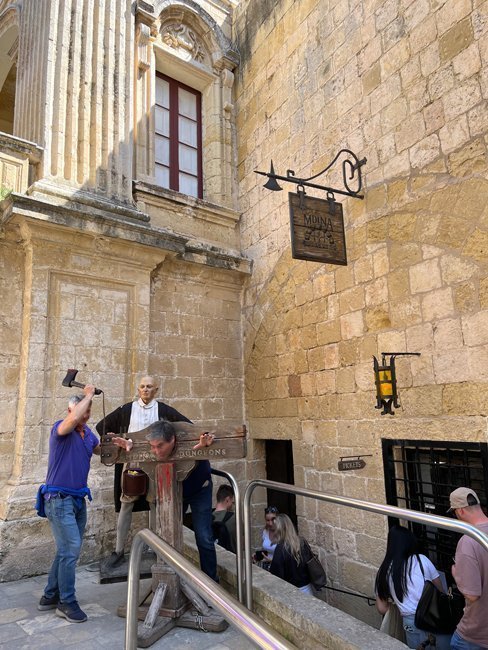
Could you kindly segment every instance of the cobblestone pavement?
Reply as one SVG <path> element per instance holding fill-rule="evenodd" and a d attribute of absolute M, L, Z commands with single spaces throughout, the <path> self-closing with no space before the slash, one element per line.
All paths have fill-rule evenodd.
<path fill-rule="evenodd" d="M 98 571 L 91 571 L 86 567 L 80 567 L 77 572 L 77 595 L 80 605 L 88 616 L 88 621 L 80 624 L 70 624 L 66 620 L 55 615 L 54 611 L 40 612 L 36 608 L 46 582 L 46 576 L 40 576 L 8 583 L 0 583 L 0 648 L 39 650 L 45 648 L 51 650 L 60 650 L 66 648 L 79 648 L 85 650 L 97 650 L 101 648 L 124 649 L 125 620 L 116 615 L 117 606 L 126 602 L 126 583 L 100 584 Z M 257 647 L 230 626 L 224 633 L 208 633 L 180 628 L 175 628 L 151 647 L 156 650 L 163 648 L 174 650 L 190 649 L 195 650 L 249 650 Z"/>

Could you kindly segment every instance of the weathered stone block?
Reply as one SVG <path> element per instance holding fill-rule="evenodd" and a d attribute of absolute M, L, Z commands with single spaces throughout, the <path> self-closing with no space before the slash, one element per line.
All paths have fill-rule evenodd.
<path fill-rule="evenodd" d="M 453 349 L 460 349 L 463 345 L 463 340 L 460 319 L 447 319 L 438 321 L 434 326 L 434 336 L 435 346 L 437 351 L 443 351 Z"/>
<path fill-rule="evenodd" d="M 452 297 L 452 292 L 450 288 L 446 288 L 437 290 L 425 295 L 422 299 L 422 309 L 424 320 L 429 321 L 445 318 L 451 315 L 454 311 L 454 307 Z"/>
<path fill-rule="evenodd" d="M 385 304 L 370 308 L 365 310 L 365 324 L 368 331 L 375 332 L 391 327 L 391 323 L 388 303 L 383 303 Z"/>
<path fill-rule="evenodd" d="M 340 317 L 341 332 L 343 339 L 349 339 L 363 335 L 364 329 L 363 315 L 362 311 L 356 311 Z"/>
<path fill-rule="evenodd" d="M 354 281 L 352 268 L 347 266 L 338 268 L 335 273 L 335 280 L 336 292 L 340 292 L 345 290 L 354 285 Z"/>
<path fill-rule="evenodd" d="M 410 285 L 412 293 L 427 292 L 439 288 L 442 284 L 438 259 L 432 259 L 416 265 L 409 269 Z"/>
<path fill-rule="evenodd" d="M 488 277 L 483 277 L 485 278 L 480 279 L 479 287 L 480 301 L 480 306 L 484 309 L 488 308 Z"/>
<path fill-rule="evenodd" d="M 472 315 L 468 316 L 462 318 L 462 332 L 465 344 L 471 346 L 482 345 L 488 343 L 488 311 L 484 310 Z"/>
<path fill-rule="evenodd" d="M 339 296 L 339 304 L 340 314 L 345 314 L 362 309 L 365 305 L 364 294 L 364 290 L 362 286 L 357 286 L 343 291 Z"/>
<path fill-rule="evenodd" d="M 468 362 L 472 380 L 486 381 L 488 378 L 488 346 L 484 345 L 470 348 L 468 348 Z"/>
<path fill-rule="evenodd" d="M 317 394 L 320 395 L 327 394 L 335 392 L 335 374 L 333 370 L 323 370 L 315 374 L 317 375 L 315 378 Z"/>
<path fill-rule="evenodd" d="M 386 241 L 388 236 L 388 217 L 384 216 L 377 219 L 367 224 L 367 239 L 369 243 L 373 243 L 380 242 L 382 243 Z"/>
<path fill-rule="evenodd" d="M 395 328 L 399 328 L 411 326 L 422 321 L 422 316 L 419 298 L 413 297 L 411 299 L 403 301 L 394 302 L 390 302 L 390 314 L 391 326 Z"/>
<path fill-rule="evenodd" d="M 479 305 L 476 286 L 473 282 L 466 282 L 454 286 L 453 293 L 453 298 L 455 310 L 461 313 L 473 312 L 479 306 L 484 307 L 488 306 L 483 304 Z"/>
<path fill-rule="evenodd" d="M 467 17 L 457 23 L 442 35 L 439 40 L 439 46 L 441 61 L 442 64 L 452 59 L 470 45 L 473 41 L 474 37 L 472 25 L 470 18 Z"/>
<path fill-rule="evenodd" d="M 483 142 L 478 139 L 463 146 L 460 150 L 453 153 L 449 156 L 448 167 L 451 174 L 458 177 L 469 177 L 475 174 L 481 173 L 486 170 L 488 166 L 488 162 Z M 448 148 L 442 147 L 446 152 L 459 146 L 469 138 L 469 132 L 467 120 L 463 115 L 462 127 L 458 133 L 454 143 Z"/>
<path fill-rule="evenodd" d="M 335 279 L 333 273 L 323 273 L 314 277 L 312 282 L 313 286 L 313 294 L 315 298 L 318 298 L 329 295 L 335 291 Z"/>
<path fill-rule="evenodd" d="M 317 324 L 317 343 L 320 345 L 325 345 L 329 343 L 337 342 L 341 339 L 340 324 L 340 320 L 333 320 Z"/>
<path fill-rule="evenodd" d="M 390 256 L 390 263 L 391 267 L 395 268 L 406 265 L 410 266 L 421 261 L 422 255 L 419 245 L 415 243 L 401 244 L 394 242 L 391 247 Z"/>
<path fill-rule="evenodd" d="M 476 380 L 477 378 L 473 377 L 469 365 L 468 348 L 462 348 L 457 350 L 445 350 L 438 356 L 434 356 L 434 370 L 437 383 L 456 383 L 465 381 Z"/>
<path fill-rule="evenodd" d="M 376 306 L 388 302 L 388 290 L 387 277 L 382 276 L 365 287 L 365 303 L 367 307 Z"/>
<path fill-rule="evenodd" d="M 406 388 L 401 391 L 400 400 L 403 412 L 405 416 L 426 417 L 442 415 L 442 387 L 429 385 L 427 389 L 426 386 L 418 387 Z"/>
<path fill-rule="evenodd" d="M 355 262 L 354 267 L 354 277 L 356 283 L 361 283 L 370 281 L 373 277 L 373 256 L 368 255 L 362 257 Z M 364 228 L 364 236 L 366 236 L 366 232 Z"/>
<path fill-rule="evenodd" d="M 415 357 L 411 359 L 412 386 L 426 386 L 434 383 L 434 372 L 433 368 L 432 355 L 426 354 L 425 353 L 420 357 Z"/>
<path fill-rule="evenodd" d="M 463 248 L 463 254 L 468 257 L 471 257 L 477 261 L 486 263 L 488 259 L 488 232 L 477 228 L 468 238 Z"/>
<path fill-rule="evenodd" d="M 412 145 L 410 152 L 410 160 L 413 168 L 422 168 L 424 167 L 436 159 L 440 154 L 440 143 L 437 134 L 430 134 L 418 143 Z"/>
<path fill-rule="evenodd" d="M 453 254 L 445 254 L 440 259 L 440 264 L 443 281 L 448 284 L 470 279 L 478 270 L 478 266 L 470 261 Z"/>
<path fill-rule="evenodd" d="M 452 415 L 466 415 L 473 416 L 482 415 L 486 416 L 488 413 L 488 387 L 487 383 L 471 382 L 457 383 L 445 386 L 443 392 L 443 409 L 445 413 Z"/>
<path fill-rule="evenodd" d="M 366 71 L 362 77 L 363 91 L 364 95 L 367 95 L 379 85 L 381 81 L 381 70 L 379 62 L 376 62 L 371 68 Z"/>

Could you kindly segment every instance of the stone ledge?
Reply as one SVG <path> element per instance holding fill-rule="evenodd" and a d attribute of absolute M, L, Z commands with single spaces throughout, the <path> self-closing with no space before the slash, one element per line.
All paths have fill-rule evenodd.
<path fill-rule="evenodd" d="M 405 645 L 368 625 L 318 599 L 303 594 L 291 585 L 261 569 L 253 567 L 253 593 L 255 613 L 299 648 L 310 650 L 405 650 Z M 236 596 L 237 587 L 235 555 L 217 547 L 217 555 L 220 583 Z M 184 553 L 198 563 L 198 554 L 193 533 L 184 527 Z"/>
<path fill-rule="evenodd" d="M 30 196 L 13 192 L 0 204 L 0 225 L 6 225 L 11 219 L 20 217 L 50 223 L 86 233 L 96 237 L 100 236 L 127 241 L 178 254 L 184 261 L 250 274 L 251 262 L 234 249 L 221 247 L 176 233 L 168 229 L 152 227 L 148 222 L 149 217 L 128 206 L 101 203 L 97 199 L 90 202 L 76 200 L 76 195 L 69 201 L 53 197 Z"/>
<path fill-rule="evenodd" d="M 219 205 L 169 189 L 158 186 L 145 181 L 138 180 L 133 183 L 134 198 L 137 203 L 147 203 L 160 208 L 164 208 L 179 215 L 182 210 L 194 218 L 212 222 L 234 228 L 240 217 L 239 213 L 229 208 Z"/>

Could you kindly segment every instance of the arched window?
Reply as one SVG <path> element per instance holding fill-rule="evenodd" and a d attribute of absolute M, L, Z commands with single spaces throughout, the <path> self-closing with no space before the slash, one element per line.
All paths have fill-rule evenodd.
<path fill-rule="evenodd" d="M 232 71 L 237 64 L 237 57 L 218 25 L 202 8 L 190 0 L 162 0 L 156 4 L 155 14 L 149 14 L 139 7 L 136 16 L 137 72 L 136 89 L 135 160 L 135 179 L 156 187 L 167 188 L 183 194 L 227 207 L 232 208 L 234 174 L 232 149 L 234 145 L 234 130 L 231 95 L 234 76 Z"/>

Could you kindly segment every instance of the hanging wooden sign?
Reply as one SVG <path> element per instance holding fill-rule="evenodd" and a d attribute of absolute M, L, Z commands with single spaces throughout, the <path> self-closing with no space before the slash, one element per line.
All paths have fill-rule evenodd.
<path fill-rule="evenodd" d="M 344 460 L 338 462 L 338 470 L 341 471 L 355 470 L 359 469 L 363 469 L 366 465 L 365 461 L 361 459 L 356 459 L 354 460 Z"/>
<path fill-rule="evenodd" d="M 291 241 L 293 258 L 339 265 L 347 265 L 347 258 L 342 205 L 330 198 L 324 200 L 314 197 L 309 197 L 303 192 L 289 194 Z"/>

